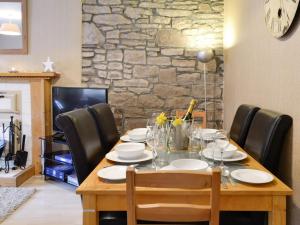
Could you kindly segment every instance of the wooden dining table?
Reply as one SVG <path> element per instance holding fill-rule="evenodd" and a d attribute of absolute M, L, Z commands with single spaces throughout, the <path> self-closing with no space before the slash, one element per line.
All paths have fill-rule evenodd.
<path fill-rule="evenodd" d="M 276 177 L 272 182 L 265 184 L 250 184 L 238 182 L 228 182 L 225 188 L 223 185 L 221 189 L 220 208 L 221 211 L 268 211 L 268 217 L 269 225 L 286 225 L 286 197 L 292 195 L 292 189 Z M 82 196 L 83 218 L 83 225 L 99 225 L 99 212 L 104 211 L 127 211 L 126 200 L 126 187 L 125 183 L 111 183 L 98 178 L 97 173 L 100 169 L 115 163 L 104 158 L 79 187 L 76 192 Z M 150 188 L 145 188 L 139 191 L 138 199 L 143 200 L 143 202 L 162 202 L 172 199 L 184 200 L 189 203 L 196 204 L 205 204 L 209 202 L 209 190 L 203 189 L 204 190 L 187 191 L 180 189 L 166 191 Z M 252 157 L 248 155 L 248 157 L 241 162 L 248 168 L 270 172 Z M 244 151 L 237 144 L 233 143 L 239 150 Z"/>

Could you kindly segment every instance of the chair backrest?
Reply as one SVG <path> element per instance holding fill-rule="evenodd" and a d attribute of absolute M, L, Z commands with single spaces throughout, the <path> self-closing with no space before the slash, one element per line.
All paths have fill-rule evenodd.
<path fill-rule="evenodd" d="M 136 172 L 133 167 L 128 167 L 126 179 L 127 191 L 127 225 L 136 225 L 137 220 L 169 222 L 187 222 L 210 221 L 210 225 L 219 225 L 219 212 L 220 190 L 220 170 L 214 170 L 210 173 L 187 171 L 167 171 L 145 172 Z M 207 205 L 190 204 L 186 202 L 180 202 L 175 194 L 174 199 L 169 202 L 162 202 L 144 203 L 140 200 L 137 199 L 137 187 L 163 188 L 167 193 L 169 189 L 180 188 L 190 190 L 195 189 L 211 188 L 210 199 L 210 203 Z M 153 196 L 153 192 L 149 195 Z"/>
<path fill-rule="evenodd" d="M 193 111 L 193 118 L 198 118 L 196 119 L 201 118 L 202 120 L 202 128 L 206 128 L 206 113 L 203 111 Z M 184 111 L 176 111 L 176 117 L 181 118 L 185 115 L 186 112 Z"/>
<path fill-rule="evenodd" d="M 90 113 L 85 109 L 80 109 L 58 115 L 56 118 L 57 126 L 63 131 L 71 151 L 73 161 L 77 175 L 78 181 L 80 185 L 84 180 L 91 172 L 97 165 L 105 155 L 105 153 L 102 149 L 102 145 L 98 135 L 95 121 Z"/>
<path fill-rule="evenodd" d="M 252 105 L 248 105 L 244 104 L 240 105 L 236 112 L 234 119 L 232 123 L 230 131 L 230 135 L 231 139 L 235 141 L 239 146 L 244 147 L 244 146 L 249 129 L 252 121 L 256 113 L 260 108 Z"/>
<path fill-rule="evenodd" d="M 260 161 L 268 170 L 275 174 L 277 173 L 280 156 L 285 138 L 288 131 L 292 124 L 292 119 L 290 116 L 281 114 L 270 110 L 261 109 L 255 115 L 250 127 L 246 140 L 244 148 L 248 153 L 256 159 Z"/>
<path fill-rule="evenodd" d="M 97 127 L 102 144 L 105 152 L 109 152 L 114 145 L 118 142 L 120 138 L 115 121 L 114 116 L 109 105 L 104 103 L 100 103 L 92 106 L 88 108 L 89 112 L 92 114 L 96 122 Z"/>

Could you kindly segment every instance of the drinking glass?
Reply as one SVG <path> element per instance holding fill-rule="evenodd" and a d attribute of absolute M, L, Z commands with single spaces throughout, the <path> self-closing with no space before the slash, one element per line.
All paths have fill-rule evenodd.
<path fill-rule="evenodd" d="M 215 141 L 216 133 L 205 133 L 203 129 L 201 131 L 200 129 L 200 134 L 201 142 L 203 150 L 208 148 L 211 154 L 209 162 L 209 166 L 212 168 L 216 166 L 215 159 L 216 144 Z"/>
<path fill-rule="evenodd" d="M 155 126 L 147 126 L 146 141 L 146 142 L 150 149 L 151 147 L 152 155 L 152 168 L 155 169 L 157 168 L 156 164 L 155 159 L 157 155 L 156 148 L 157 144 L 155 140 L 156 140 L 155 137 Z"/>
<path fill-rule="evenodd" d="M 229 139 L 230 141 L 229 133 L 225 130 L 219 130 L 216 134 L 216 140 L 215 140 L 217 148 L 220 150 L 221 157 L 220 162 L 219 168 L 220 167 L 222 174 L 226 170 L 223 159 L 223 156 L 224 152 L 226 149 L 230 144 Z"/>
<path fill-rule="evenodd" d="M 159 116 L 159 113 L 152 113 L 151 117 L 147 120 L 147 122 L 146 127 L 151 126 L 155 126 L 156 121 L 156 117 Z"/>
<path fill-rule="evenodd" d="M 198 154 L 201 148 L 201 139 L 199 139 L 200 125 L 199 121 L 194 119 L 186 122 L 190 123 L 189 124 L 189 126 L 187 129 L 187 135 L 189 139 L 189 154 L 190 158 L 197 158 L 198 156 Z"/>
<path fill-rule="evenodd" d="M 170 154 L 169 147 L 169 134 L 170 136 L 169 130 L 170 132 L 169 122 L 167 122 L 163 125 L 159 125 L 161 126 L 156 125 L 154 129 L 154 147 L 157 154 L 156 160 L 155 158 L 156 167 L 159 168 L 163 167 L 167 165 L 169 160 L 169 152 Z"/>

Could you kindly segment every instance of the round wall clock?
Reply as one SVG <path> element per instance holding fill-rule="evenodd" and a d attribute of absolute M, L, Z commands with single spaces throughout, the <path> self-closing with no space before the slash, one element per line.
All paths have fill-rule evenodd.
<path fill-rule="evenodd" d="M 265 0 L 264 6 L 265 14 L 265 22 L 267 26 L 268 29 L 274 37 L 279 38 L 283 36 L 289 29 L 295 17 L 296 13 L 299 3 L 300 0 Z"/>

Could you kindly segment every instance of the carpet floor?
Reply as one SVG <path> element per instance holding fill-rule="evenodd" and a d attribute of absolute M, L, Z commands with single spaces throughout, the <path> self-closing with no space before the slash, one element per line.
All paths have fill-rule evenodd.
<path fill-rule="evenodd" d="M 32 196 L 36 189 L 32 188 L 24 188 L 4 187 L 0 187 L 0 223 L 4 221 L 6 217 L 13 213 L 13 212 L 27 200 Z"/>

